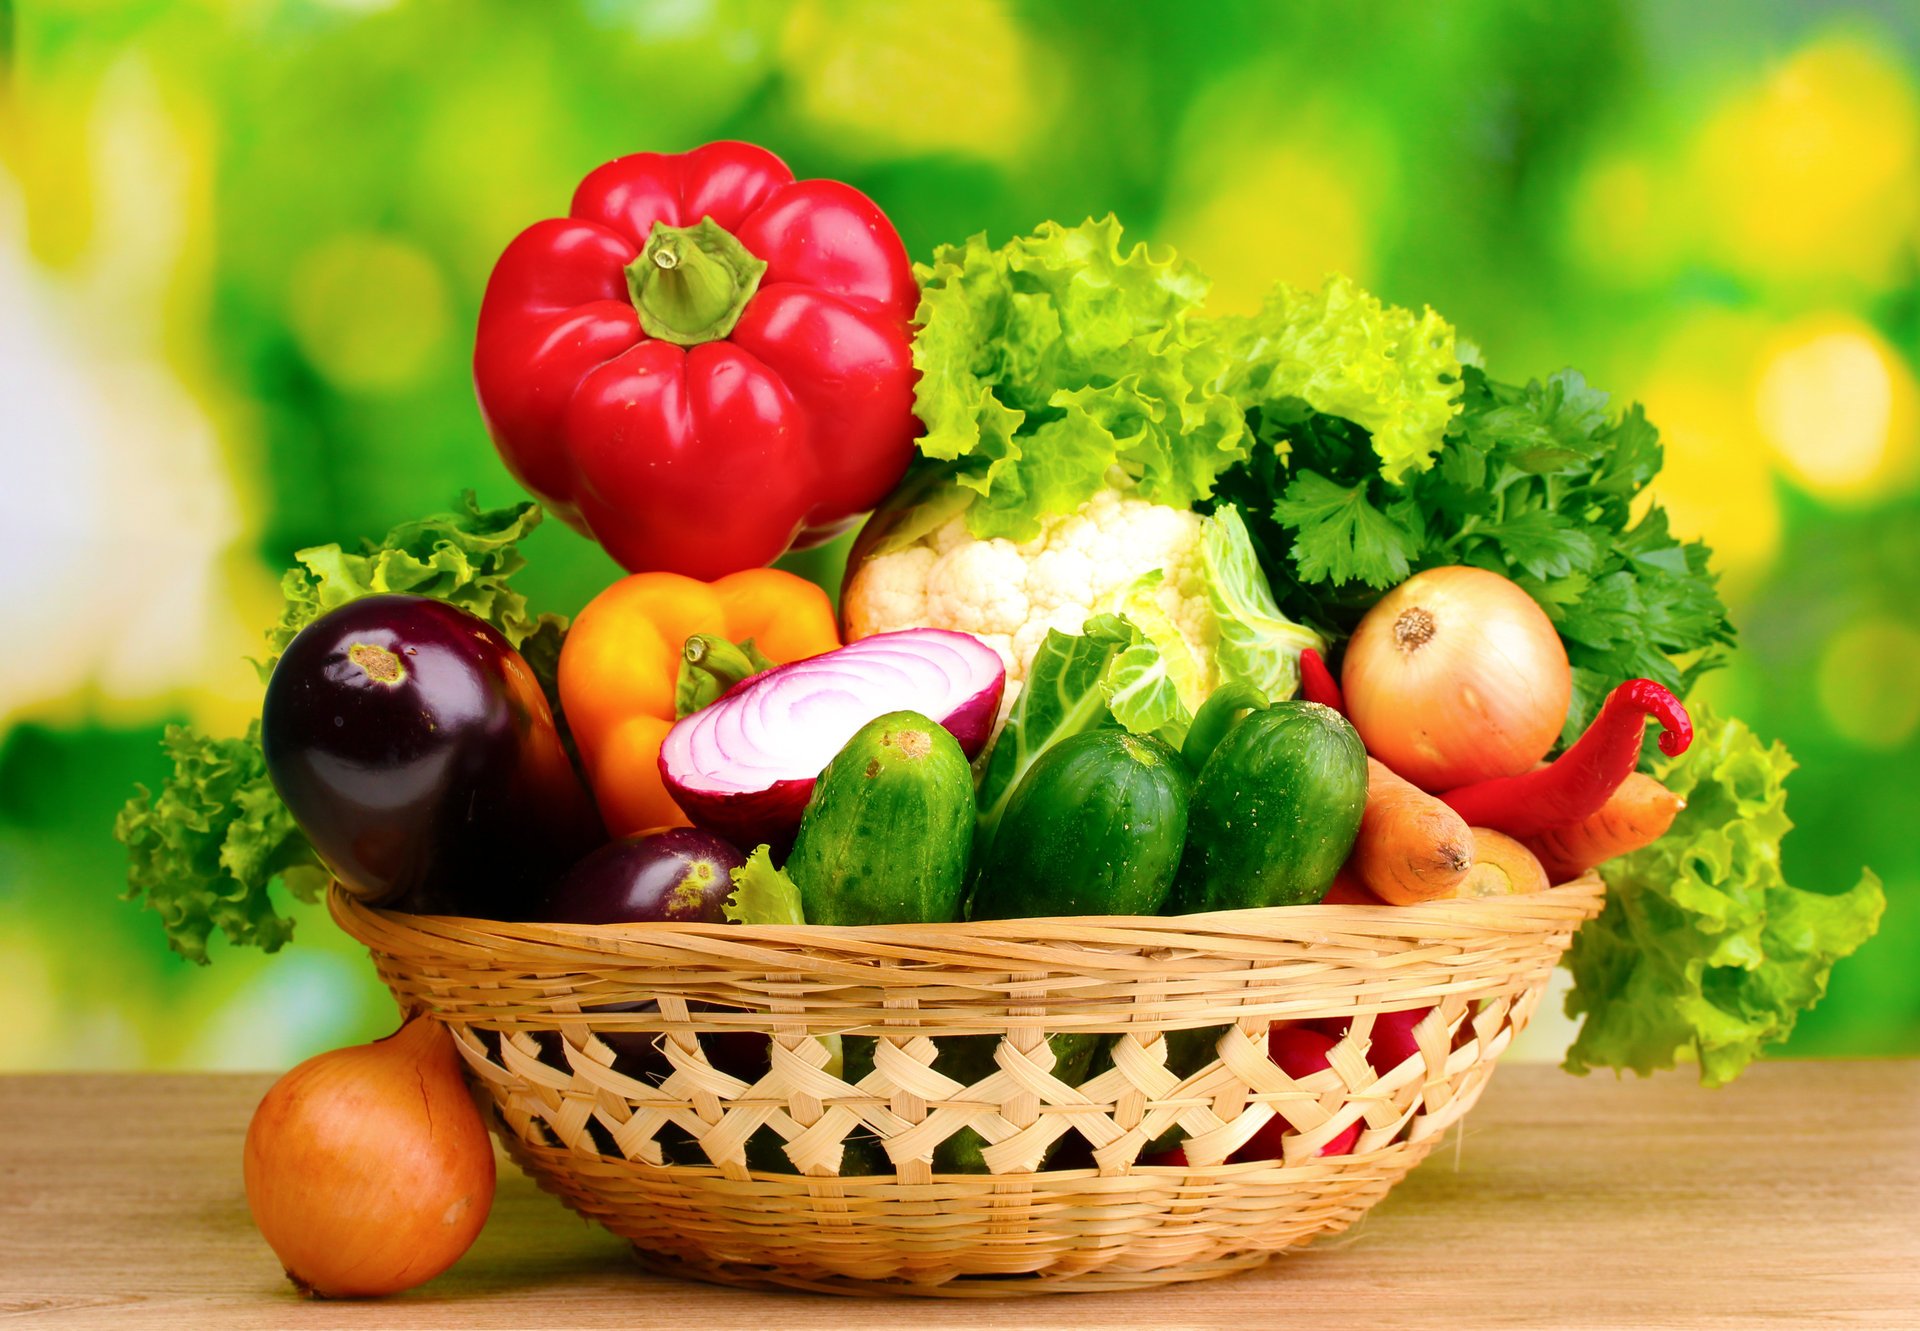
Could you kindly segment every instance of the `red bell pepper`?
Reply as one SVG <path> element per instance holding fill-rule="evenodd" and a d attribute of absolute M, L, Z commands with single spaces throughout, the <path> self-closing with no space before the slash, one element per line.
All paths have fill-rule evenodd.
<path fill-rule="evenodd" d="M 847 184 L 799 180 L 774 154 L 753 145 L 720 141 L 681 155 L 638 153 L 603 165 L 581 182 L 568 217 L 537 222 L 512 241 L 495 266 L 481 308 L 474 357 L 476 392 L 491 435 L 513 475 L 563 519 L 597 540 L 628 570 L 667 570 L 706 580 L 770 562 L 791 547 L 824 541 L 878 503 L 902 478 L 917 434 L 909 326 L 919 295 L 901 240 L 878 206 Z"/>

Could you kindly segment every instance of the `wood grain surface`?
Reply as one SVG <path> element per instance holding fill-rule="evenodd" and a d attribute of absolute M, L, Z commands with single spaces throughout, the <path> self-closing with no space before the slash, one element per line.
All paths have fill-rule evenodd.
<path fill-rule="evenodd" d="M 1133 1293 L 965 1303 L 754 1294 L 685 1283 L 640 1272 L 616 1239 L 574 1218 L 505 1164 L 492 1220 L 472 1251 L 447 1275 L 414 1293 L 378 1303 L 304 1303 L 293 1294 L 246 1216 L 239 1148 L 249 1115 L 271 1078 L 252 1075 L 0 1077 L 0 1318 L 38 1327 L 222 1328 L 625 1327 L 805 1329 L 853 1327 L 1183 1328 L 1506 1327 L 1920 1327 L 1920 1061 L 1763 1064 L 1724 1091 L 1704 1092 L 1684 1076 L 1579 1079 L 1539 1066 L 1504 1067 L 1458 1133 L 1353 1231 L 1229 1280 Z"/>

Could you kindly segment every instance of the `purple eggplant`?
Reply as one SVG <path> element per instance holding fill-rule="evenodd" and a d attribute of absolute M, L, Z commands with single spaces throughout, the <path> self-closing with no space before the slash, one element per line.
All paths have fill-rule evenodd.
<path fill-rule="evenodd" d="M 677 828 L 610 843 L 587 856 L 554 887 L 542 917 L 550 922 L 593 925 L 667 921 L 723 923 L 725 904 L 733 889 L 730 872 L 747 861 L 734 845 L 710 833 L 691 828 Z M 768 1037 L 758 1032 L 709 1032 L 699 1037 L 712 1063 L 721 1070 L 748 1081 L 758 1080 L 768 1065 Z M 615 1070 L 658 1085 L 673 1071 L 654 1034 L 603 1030 L 599 1037 L 616 1053 Z M 543 1060 L 564 1070 L 568 1067 L 555 1032 L 538 1034 Z M 647 1002 L 604 1005 L 586 1009 L 595 1013 L 654 1011 L 657 1005 Z M 715 1010 L 697 1001 L 689 1005 L 694 1012 Z"/>
<path fill-rule="evenodd" d="M 608 844 L 583 859 L 552 889 L 544 918 L 555 923 L 608 924 L 648 921 L 725 922 L 724 905 L 734 889 L 729 873 L 747 862 L 735 846 L 713 834 L 685 826 Z"/>
<path fill-rule="evenodd" d="M 442 601 L 407 595 L 376 595 L 349 602 L 308 625 L 289 645 L 273 671 L 264 702 L 262 737 L 268 775 L 298 824 L 347 890 L 370 904 L 417 912 L 509 919 L 535 916 L 552 882 L 606 838 L 597 813 L 571 766 L 544 696 L 525 661 L 490 624 Z"/>

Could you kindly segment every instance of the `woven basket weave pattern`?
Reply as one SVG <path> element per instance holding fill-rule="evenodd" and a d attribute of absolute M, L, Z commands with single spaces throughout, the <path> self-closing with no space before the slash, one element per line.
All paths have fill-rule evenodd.
<path fill-rule="evenodd" d="M 635 1244 L 644 1259 L 712 1279 L 856 1292 L 996 1293 L 1118 1288 L 1218 1275 L 1350 1224 L 1411 1169 L 1478 1096 L 1497 1058 L 1527 1021 L 1574 929 L 1600 909 L 1602 885 L 1592 876 L 1531 896 L 1400 907 L 1311 906 L 1162 919 L 1070 919 L 846 929 L 679 925 L 588 928 L 403 916 L 368 909 L 334 893 L 335 918 L 367 947 L 396 998 L 447 1023 L 513 1154 L 543 1187 Z M 1326 1069 L 1296 1081 L 1267 1058 L 1265 1032 L 1275 1019 L 1350 1018 Z M 1377 1012 L 1435 1007 L 1415 1030 L 1419 1054 L 1377 1075 L 1364 1056 Z M 1076 1087 L 1056 1077 L 1050 1034 L 1105 1036 L 1095 1074 Z M 1222 1164 L 1277 1113 L 1291 1126 L 1282 1162 Z M 984 1173 L 939 1173 L 940 1152 L 970 1128 Z M 1139 1165 L 1143 1150 L 1177 1126 L 1188 1165 Z M 965 1040 L 980 1075 L 963 1083 L 934 1066 L 953 1041 Z M 769 1035 L 765 1058 L 714 1057 L 717 1036 Z M 609 1043 L 652 1050 L 652 1075 L 638 1077 Z M 1320 1149 L 1356 1122 L 1363 1126 L 1350 1154 L 1321 1157 Z M 1077 1151 L 1079 1168 L 1046 1167 Z"/>

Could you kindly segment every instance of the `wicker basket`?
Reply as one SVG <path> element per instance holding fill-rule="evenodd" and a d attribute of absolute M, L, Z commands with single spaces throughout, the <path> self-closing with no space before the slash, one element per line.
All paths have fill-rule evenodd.
<path fill-rule="evenodd" d="M 647 924 L 591 928 L 410 916 L 371 910 L 333 893 L 334 918 L 368 949 L 401 1004 L 433 1013 L 450 1028 L 509 1150 L 542 1187 L 631 1242 L 646 1263 L 707 1280 L 841 1292 L 971 1296 L 1126 1288 L 1218 1276 L 1350 1225 L 1416 1164 L 1476 1099 L 1500 1054 L 1528 1019 L 1573 931 L 1601 907 L 1602 883 L 1592 875 L 1535 895 L 1401 907 L 1310 906 L 1168 918 L 1079 918 L 848 929 Z M 1263 1034 L 1272 1020 L 1352 1016 L 1327 1069 L 1296 1082 L 1266 1057 Z M 1416 1056 L 1378 1076 L 1364 1058 L 1373 1013 L 1430 1006 Z M 1053 1034 L 1110 1034 L 1096 1070 L 1078 1087 L 1054 1077 Z M 1283 1161 L 1222 1164 L 1276 1113 L 1292 1124 Z M 1151 1141 L 1182 1128 L 1188 1165 L 1138 1164 Z M 972 1141 L 980 1173 L 941 1172 L 950 1141 Z M 1365 1124 L 1350 1154 L 1321 1157 L 1320 1148 L 1357 1121 Z M 741 1031 L 768 1035 L 740 1067 Z M 654 1060 L 645 1076 L 605 1041 Z M 968 1085 L 939 1069 L 977 1068 Z"/>

